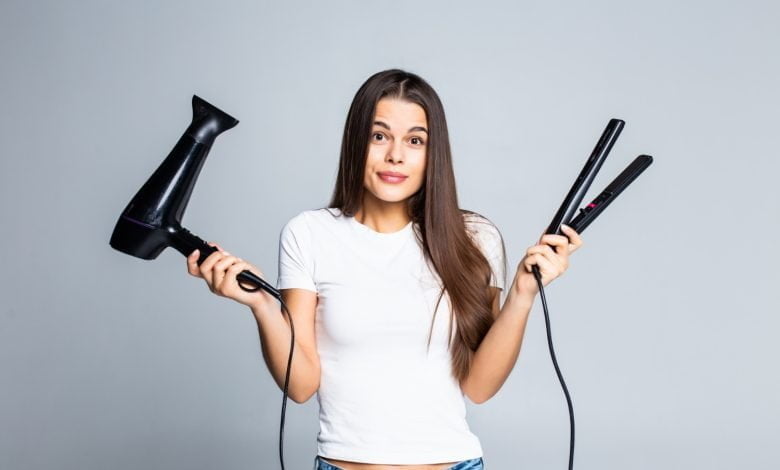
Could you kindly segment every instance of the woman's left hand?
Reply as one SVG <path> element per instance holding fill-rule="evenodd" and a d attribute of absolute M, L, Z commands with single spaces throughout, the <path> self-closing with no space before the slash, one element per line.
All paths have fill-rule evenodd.
<path fill-rule="evenodd" d="M 538 285 L 531 268 L 534 264 L 538 265 L 541 276 L 543 286 L 547 286 L 553 280 L 561 276 L 569 266 L 569 255 L 583 245 L 583 241 L 577 232 L 569 226 L 562 224 L 561 229 L 566 236 L 553 234 L 542 234 L 538 244 L 530 247 L 519 264 L 513 285 L 516 293 L 529 299 L 533 299 L 539 291 Z M 555 246 L 555 252 L 551 246 Z"/>

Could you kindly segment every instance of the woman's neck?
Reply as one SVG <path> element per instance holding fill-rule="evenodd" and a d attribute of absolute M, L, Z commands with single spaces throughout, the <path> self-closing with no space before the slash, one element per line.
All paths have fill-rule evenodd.
<path fill-rule="evenodd" d="M 368 198 L 365 198 L 361 207 L 355 212 L 355 219 L 362 224 L 367 226 L 377 232 L 384 233 L 391 233 L 403 229 L 409 222 L 411 218 L 408 212 L 408 203 L 405 201 L 390 203 L 383 201 L 374 201 Z"/>

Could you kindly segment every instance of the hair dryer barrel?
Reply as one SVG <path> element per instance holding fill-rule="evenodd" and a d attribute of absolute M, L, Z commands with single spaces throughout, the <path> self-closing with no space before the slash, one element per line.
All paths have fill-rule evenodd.
<path fill-rule="evenodd" d="M 182 239 L 190 238 L 190 233 L 181 227 L 181 220 L 202 167 L 216 137 L 223 132 L 235 126 L 239 121 L 193 94 L 193 120 L 166 158 L 127 205 L 116 223 L 110 242 L 111 247 L 127 254 L 147 260 L 154 259 L 168 246 L 172 246 L 187 256 L 192 251 L 187 244 L 182 244 Z"/>

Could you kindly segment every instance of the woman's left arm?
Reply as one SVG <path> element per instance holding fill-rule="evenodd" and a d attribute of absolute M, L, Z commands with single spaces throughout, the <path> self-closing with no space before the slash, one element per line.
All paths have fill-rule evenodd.
<path fill-rule="evenodd" d="M 538 244 L 530 247 L 518 266 L 517 272 L 509 290 L 503 306 L 499 309 L 500 302 L 499 289 L 491 287 L 494 292 L 494 322 L 475 352 L 468 377 L 461 382 L 461 389 L 472 402 L 479 404 L 483 403 L 495 395 L 511 372 L 517 360 L 529 314 L 539 289 L 531 268 L 535 263 L 539 268 L 543 286 L 547 286 L 553 280 L 561 276 L 569 266 L 569 255 L 584 244 L 578 233 L 568 226 L 562 224 L 562 230 L 566 235 L 545 234 L 541 236 Z"/>

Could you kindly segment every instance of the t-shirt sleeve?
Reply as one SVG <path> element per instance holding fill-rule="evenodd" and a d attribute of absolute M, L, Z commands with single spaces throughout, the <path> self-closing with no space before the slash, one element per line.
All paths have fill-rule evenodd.
<path fill-rule="evenodd" d="M 491 276 L 490 285 L 497 287 L 502 290 L 505 288 L 506 265 L 502 235 L 497 226 L 488 220 L 483 218 L 476 221 L 471 225 L 482 252 L 489 262 L 491 269 Z"/>
<path fill-rule="evenodd" d="M 287 222 L 281 231 L 279 239 L 277 289 L 301 288 L 317 292 L 314 276 L 313 246 L 310 232 L 302 212 Z"/>

